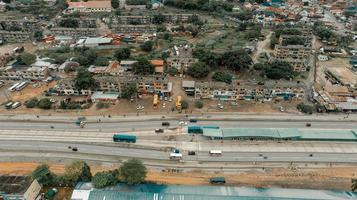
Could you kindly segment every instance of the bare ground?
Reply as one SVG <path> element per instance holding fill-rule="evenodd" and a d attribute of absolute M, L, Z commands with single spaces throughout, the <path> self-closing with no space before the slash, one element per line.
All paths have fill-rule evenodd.
<path fill-rule="evenodd" d="M 227 185 L 236 186 L 267 187 L 299 188 L 314 189 L 350 190 L 351 182 L 351 178 L 357 178 L 357 167 L 332 167 L 334 168 L 302 169 L 295 169 L 295 170 L 284 168 L 266 169 L 263 171 L 253 170 L 243 171 L 239 173 L 219 173 L 207 172 L 198 170 L 194 171 L 178 173 L 170 173 L 166 171 L 156 171 L 150 170 L 147 176 L 146 180 L 164 184 L 204 185 L 208 185 L 209 178 L 215 176 L 224 176 L 227 181 Z M 39 163 L 0 163 L 0 174 L 26 175 L 31 173 L 38 164 Z M 92 173 L 94 174 L 99 171 L 107 170 L 119 167 L 115 165 L 91 165 Z M 56 164 L 50 164 L 51 170 L 56 173 L 63 173 L 64 169 L 64 165 Z"/>

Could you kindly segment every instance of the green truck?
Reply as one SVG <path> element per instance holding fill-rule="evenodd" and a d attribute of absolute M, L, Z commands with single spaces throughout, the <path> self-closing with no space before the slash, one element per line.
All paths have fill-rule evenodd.
<path fill-rule="evenodd" d="M 123 142 L 132 143 L 136 143 L 136 136 L 132 135 L 118 134 L 114 134 L 113 137 L 113 141 L 116 142 Z"/>

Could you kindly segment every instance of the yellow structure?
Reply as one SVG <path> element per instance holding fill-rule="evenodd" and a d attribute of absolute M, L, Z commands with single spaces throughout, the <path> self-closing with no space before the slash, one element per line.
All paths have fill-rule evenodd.
<path fill-rule="evenodd" d="M 179 112 L 183 111 L 182 110 L 181 100 L 181 96 L 178 96 L 176 102 L 176 108 L 178 111 Z"/>
<path fill-rule="evenodd" d="M 154 95 L 153 104 L 153 108 L 156 109 L 158 108 L 159 99 L 157 94 Z"/>

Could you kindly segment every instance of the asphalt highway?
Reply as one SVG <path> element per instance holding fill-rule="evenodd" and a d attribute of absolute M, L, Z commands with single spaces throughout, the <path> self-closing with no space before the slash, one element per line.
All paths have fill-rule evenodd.
<path fill-rule="evenodd" d="M 0 158 L 2 155 L 1 151 L 12 151 L 16 152 L 21 151 L 28 153 L 32 152 L 41 154 L 45 153 L 51 158 L 51 154 L 60 153 L 68 153 L 70 152 L 78 155 L 83 154 L 96 156 L 101 155 L 119 157 L 130 157 L 154 160 L 169 161 L 169 156 L 170 152 L 164 152 L 164 151 L 140 149 L 117 147 L 113 146 L 113 147 L 97 145 L 66 143 L 47 142 L 29 141 L 22 141 L 21 143 L 17 141 L 8 141 L 0 143 Z M 261 152 L 222 152 L 222 156 L 211 157 L 208 152 L 197 152 L 197 154 L 193 156 L 188 156 L 187 152 L 183 152 L 183 161 L 215 162 L 286 162 L 327 163 L 357 163 L 357 158 L 356 154 L 350 153 L 312 153 L 290 152 L 271 152 L 267 153 Z M 77 152 L 73 152 L 68 146 L 79 148 Z"/>
<path fill-rule="evenodd" d="M 115 132 L 122 131 L 145 130 L 151 130 L 162 127 L 161 123 L 165 121 L 169 122 L 171 127 L 176 127 L 180 124 L 178 120 L 164 120 L 160 121 L 152 121 L 122 122 L 100 123 L 87 123 L 85 127 L 82 129 L 74 123 L 62 123 L 40 122 L 12 122 L 0 121 L 0 129 L 5 130 L 62 130 L 81 131 L 79 130 L 92 131 Z M 306 122 L 282 121 L 266 120 L 262 121 L 256 120 L 257 121 L 198 121 L 198 123 L 188 123 L 191 125 L 215 125 L 226 128 L 234 128 L 238 127 L 247 128 L 306 128 Z M 357 122 L 337 121 L 333 122 L 323 121 L 317 121 L 315 122 L 311 122 L 312 125 L 311 128 L 322 129 L 357 129 Z"/>

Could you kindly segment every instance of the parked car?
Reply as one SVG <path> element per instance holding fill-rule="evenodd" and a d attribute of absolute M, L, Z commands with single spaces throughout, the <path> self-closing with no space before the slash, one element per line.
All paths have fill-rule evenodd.
<path fill-rule="evenodd" d="M 308 127 L 311 127 L 311 123 L 306 123 L 307 128 Z"/>
<path fill-rule="evenodd" d="M 77 147 L 73 147 L 72 150 L 72 151 L 77 152 L 78 150 L 78 148 Z"/>

